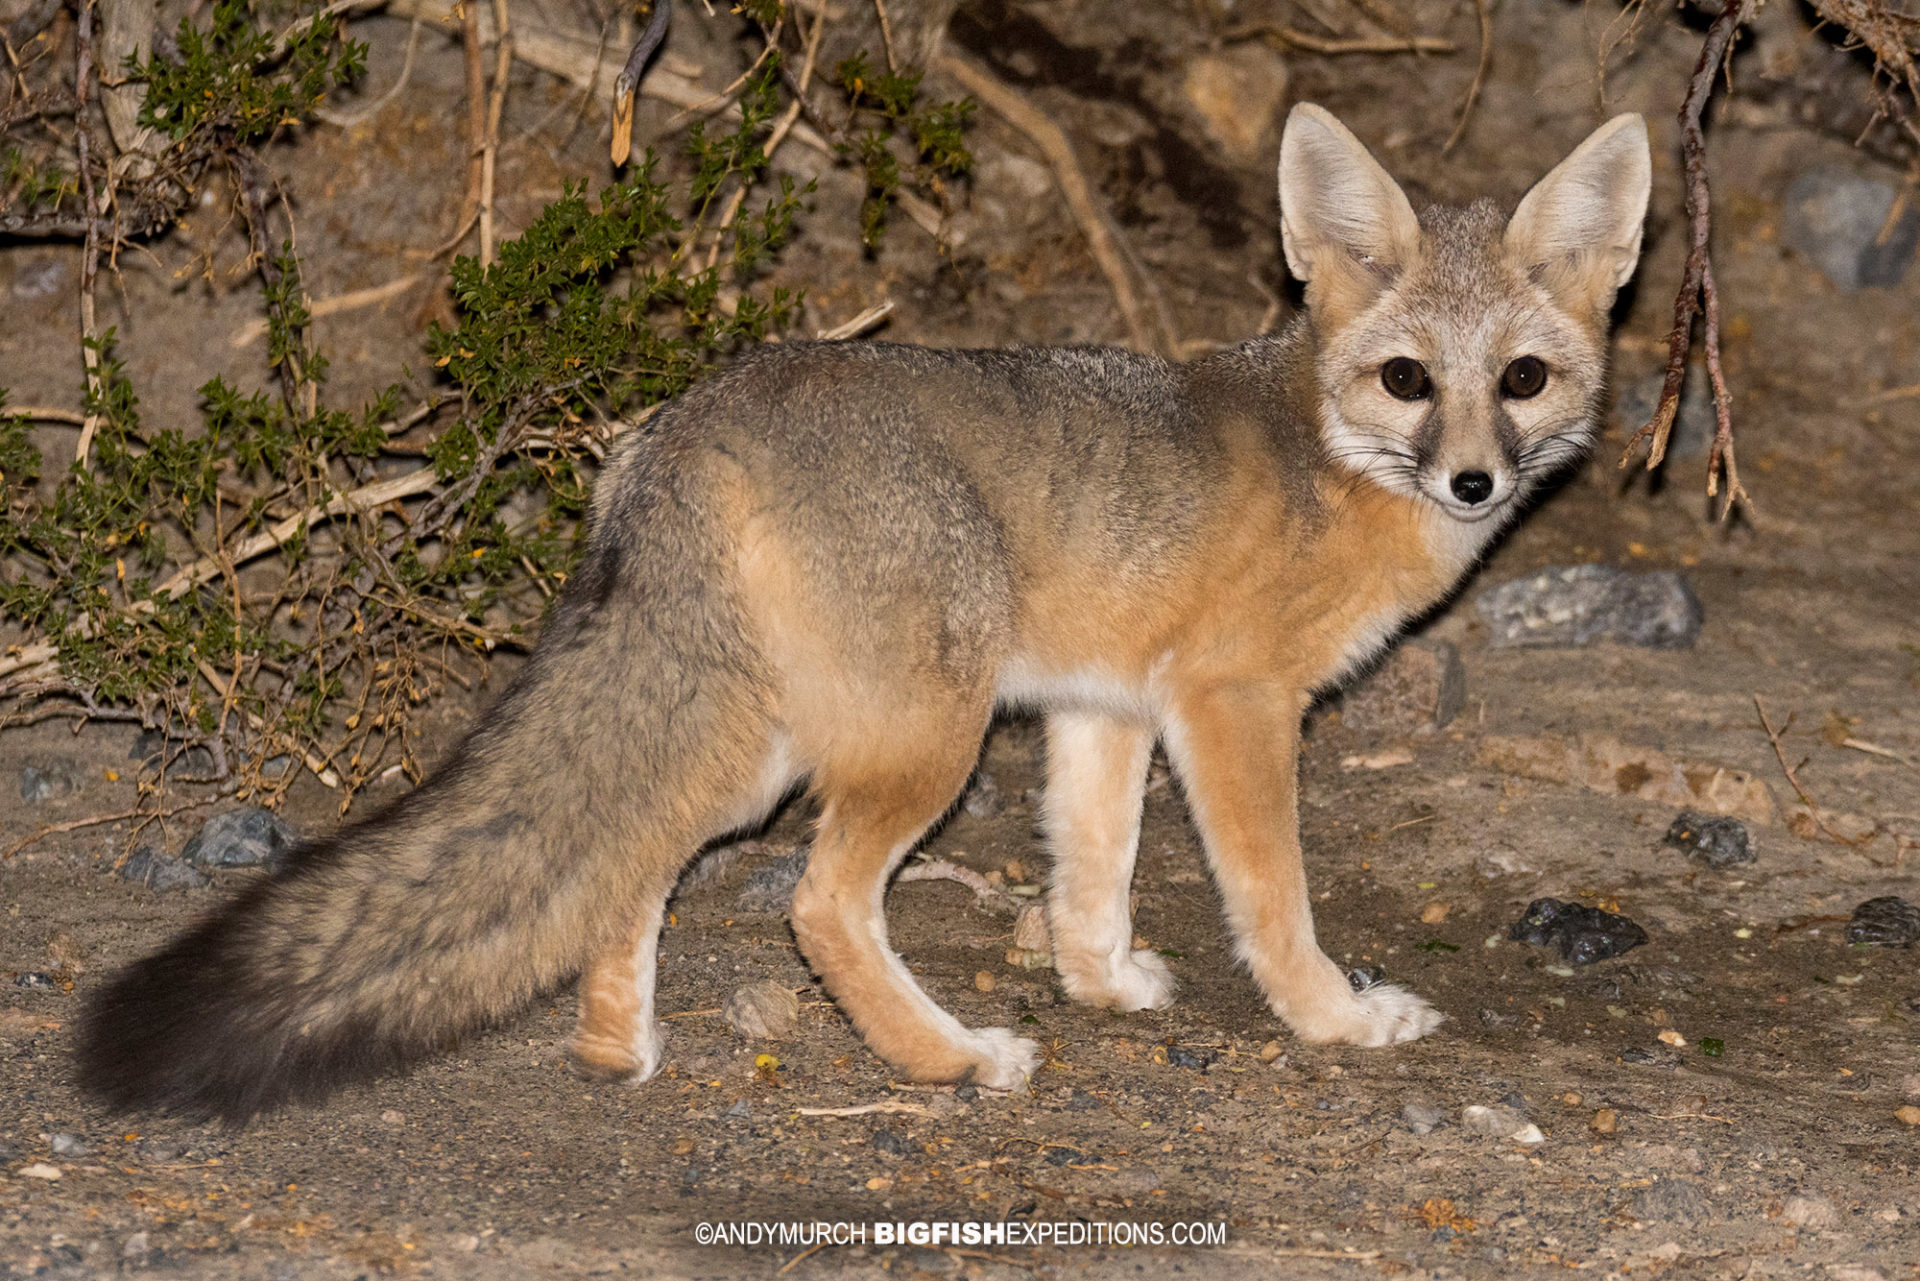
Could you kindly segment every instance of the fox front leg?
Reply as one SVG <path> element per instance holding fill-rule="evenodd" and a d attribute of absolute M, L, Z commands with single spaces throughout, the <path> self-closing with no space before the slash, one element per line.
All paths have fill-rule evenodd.
<path fill-rule="evenodd" d="M 1297 792 L 1298 725 L 1306 703 L 1305 694 L 1256 680 L 1208 685 L 1178 697 L 1165 734 L 1169 754 L 1185 788 L 1242 958 L 1275 1012 L 1302 1040 L 1381 1047 L 1413 1040 L 1432 1030 L 1443 1017 L 1418 996 L 1391 984 L 1355 992 L 1342 971 L 1317 945 L 1299 843 Z"/>

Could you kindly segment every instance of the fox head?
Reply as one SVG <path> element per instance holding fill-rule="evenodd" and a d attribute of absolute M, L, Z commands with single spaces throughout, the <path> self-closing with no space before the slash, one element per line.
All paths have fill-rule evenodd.
<path fill-rule="evenodd" d="M 1616 292 L 1634 272 L 1651 180 L 1646 124 L 1638 114 L 1621 115 L 1604 124 L 1528 192 L 1509 219 L 1486 200 L 1464 209 L 1433 207 L 1416 216 L 1405 194 L 1348 129 L 1321 107 L 1295 106 L 1284 131 L 1279 171 L 1283 247 L 1289 268 L 1305 283 L 1309 322 L 1315 334 L 1322 436 L 1331 459 L 1392 491 L 1426 498 L 1455 520 L 1476 524 L 1508 511 L 1538 480 L 1585 450 L 1597 419 L 1605 376 L 1607 317 Z"/>

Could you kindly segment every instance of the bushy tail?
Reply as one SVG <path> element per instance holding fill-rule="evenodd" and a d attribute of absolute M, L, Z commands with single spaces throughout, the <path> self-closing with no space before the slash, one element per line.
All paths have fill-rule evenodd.
<path fill-rule="evenodd" d="M 523 676 L 428 783 L 371 820 L 296 852 L 293 864 L 166 948 L 124 971 L 90 1002 L 79 1033 L 78 1062 L 82 1087 L 119 1109 L 159 1109 L 236 1121 L 402 1066 L 514 1011 L 538 992 L 562 982 L 629 925 L 645 894 L 664 894 L 727 800 L 726 781 L 753 778 L 766 736 L 763 676 L 734 615 L 708 540 L 681 535 L 658 547 L 640 547 L 598 536 Z"/>

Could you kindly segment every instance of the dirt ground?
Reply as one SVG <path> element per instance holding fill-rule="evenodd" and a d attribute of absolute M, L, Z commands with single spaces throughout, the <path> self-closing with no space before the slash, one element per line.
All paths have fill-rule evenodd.
<path fill-rule="evenodd" d="M 0 869 L 0 1272 L 86 1278 L 128 1271 L 210 1278 L 641 1276 L 1617 1276 L 1894 1278 L 1920 1276 L 1920 1129 L 1895 1116 L 1920 1088 L 1920 981 L 1915 951 L 1848 947 L 1843 920 L 1874 895 L 1920 896 L 1920 530 L 1920 270 L 1897 286 L 1844 293 L 1785 243 L 1785 188 L 1816 165 L 1898 181 L 1848 148 L 1749 102 L 1713 132 L 1718 272 L 1751 518 L 1720 528 L 1700 496 L 1699 457 L 1670 465 L 1661 484 L 1617 470 L 1622 424 L 1424 630 L 1459 647 L 1468 676 L 1465 710 L 1442 732 L 1403 738 L 1355 731 L 1331 701 L 1310 716 L 1301 809 L 1321 939 L 1335 959 L 1382 967 L 1448 1015 L 1434 1036 L 1394 1051 L 1307 1047 L 1289 1040 L 1236 966 L 1179 789 L 1157 772 L 1141 843 L 1136 931 L 1168 955 L 1182 994 L 1170 1010 L 1119 1017 L 1068 1004 L 1049 971 L 1011 965 L 1012 918 L 951 881 L 898 883 L 888 899 L 894 941 L 929 990 L 967 1024 L 1016 1027 L 1052 1049 L 1027 1095 L 897 1087 L 814 986 L 781 915 L 740 906 L 747 878 L 806 834 L 804 802 L 681 891 L 660 952 L 671 1065 L 642 1087 L 587 1085 L 563 1070 L 572 990 L 413 1072 L 236 1131 L 100 1113 L 70 1087 L 69 1033 L 86 992 L 235 890 L 248 873 L 161 897 L 112 876 L 125 826 L 88 827 L 39 841 Z M 1674 114 L 1700 30 L 1659 11 L 1596 84 L 1596 51 L 1620 12 L 1606 3 L 1500 5 L 1490 75 L 1461 146 L 1442 154 L 1475 67 L 1473 6 L 1423 3 L 1413 24 L 1461 44 L 1454 57 L 1323 57 L 1240 42 L 1222 54 L 1276 91 L 1211 118 L 1188 89 L 1210 37 L 1202 6 L 982 0 L 964 7 L 949 36 L 1064 125 L 1187 342 L 1229 342 L 1254 331 L 1286 292 L 1270 188 L 1279 121 L 1291 101 L 1319 100 L 1344 118 L 1419 195 L 1512 199 L 1611 110 L 1644 110 L 1653 129 L 1656 179 L 1647 254 L 1617 331 L 1616 384 L 1629 387 L 1660 367 L 1683 240 Z M 891 338 L 947 344 L 1116 340 L 1123 333 L 1109 293 L 1030 145 L 986 112 L 973 136 L 980 162 L 947 256 L 903 218 L 877 258 L 856 245 L 850 176 L 793 147 L 781 159 L 823 185 L 781 277 L 809 286 L 808 331 L 892 298 Z M 386 305 L 317 322 L 342 400 L 385 383 L 443 307 L 443 264 L 428 261 L 460 199 L 460 47 L 427 31 L 403 89 L 360 125 L 318 128 L 272 158 L 291 188 L 316 298 L 421 274 Z M 102 292 L 149 422 L 196 422 L 194 389 L 216 373 L 257 386 L 262 356 L 232 339 L 258 313 L 240 239 L 216 200 L 172 237 L 123 259 L 124 292 Z M 1581 563 L 1682 571 L 1705 607 L 1693 649 L 1492 649 L 1472 604 L 1479 591 L 1542 566 Z M 1776 798 L 1753 864 L 1716 871 L 1661 845 L 1671 804 L 1512 773 L 1496 739 L 1577 735 L 1752 774 Z M 746 1248 L 697 1244 L 696 1224 L 751 1220 L 943 1220 L 1225 1225 L 1225 1245 Z M 130 729 L 44 725 L 0 735 L 0 843 L 131 804 Z M 0 244 L 0 379 L 18 403 L 78 403 L 74 249 Z M 1005 804 L 958 811 L 927 849 L 1016 887 L 1041 881 L 1039 727 L 1016 719 L 996 729 L 983 762 Z M 569 176 L 606 173 L 597 113 L 568 136 L 578 94 L 523 68 L 511 96 L 501 182 L 505 223 L 523 227 Z M 1652 936 L 1642 949 L 1577 971 L 1505 932 L 1531 899 L 1616 905 Z M 734 988 L 769 978 L 802 991 L 801 1035 L 778 1043 L 745 1041 L 717 1013 Z M 1822 53 L 1799 9 L 1773 5 L 1740 66 Z M 374 49 L 360 110 L 399 78 L 408 25 L 376 17 L 355 24 Z M 18 769 L 56 757 L 77 761 L 85 782 L 74 795 L 30 806 L 12 793 Z M 1787 818 L 1796 798 L 1756 714 L 1756 694 L 1783 733 L 1784 758 L 1850 845 Z M 673 48 L 694 59 L 727 48 L 736 20 L 683 6 Z M 1463 1107 L 1516 1107 L 1542 1136 L 1529 1144 L 1469 1132 Z M 336 798 L 311 782 L 293 791 L 286 816 L 309 834 L 338 822 Z M 442 745 L 502 677 L 434 721 Z M 201 814 L 167 826 L 177 853 Z"/>

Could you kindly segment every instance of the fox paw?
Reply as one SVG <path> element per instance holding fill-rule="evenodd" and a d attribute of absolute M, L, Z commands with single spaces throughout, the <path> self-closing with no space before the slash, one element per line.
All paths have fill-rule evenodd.
<path fill-rule="evenodd" d="M 1065 990 L 1071 998 L 1090 1005 L 1125 1012 L 1164 1008 L 1172 1002 L 1176 984 L 1164 958 L 1150 949 L 1138 949 L 1117 960 L 1104 956 L 1090 962 L 1077 963 L 1061 956 L 1058 967 Z"/>
<path fill-rule="evenodd" d="M 969 1081 L 976 1086 L 1000 1090 L 1024 1090 L 1042 1058 L 1040 1048 L 1035 1041 L 1016 1037 L 1009 1028 L 974 1029 L 970 1034 L 973 1044 L 974 1061 Z"/>
<path fill-rule="evenodd" d="M 1358 992 L 1349 992 L 1336 1008 L 1288 1019 L 1297 1035 L 1306 1041 L 1318 1043 L 1342 1043 L 1371 1048 L 1402 1044 L 1424 1036 L 1438 1027 L 1444 1016 L 1419 996 L 1394 984 L 1376 984 Z"/>
<path fill-rule="evenodd" d="M 567 1053 L 569 1066 L 575 1074 L 589 1081 L 639 1084 L 655 1076 L 664 1064 L 664 1039 L 659 1026 L 655 1024 L 630 1040 L 619 1040 L 603 1034 L 577 1034 L 569 1045 Z"/>

